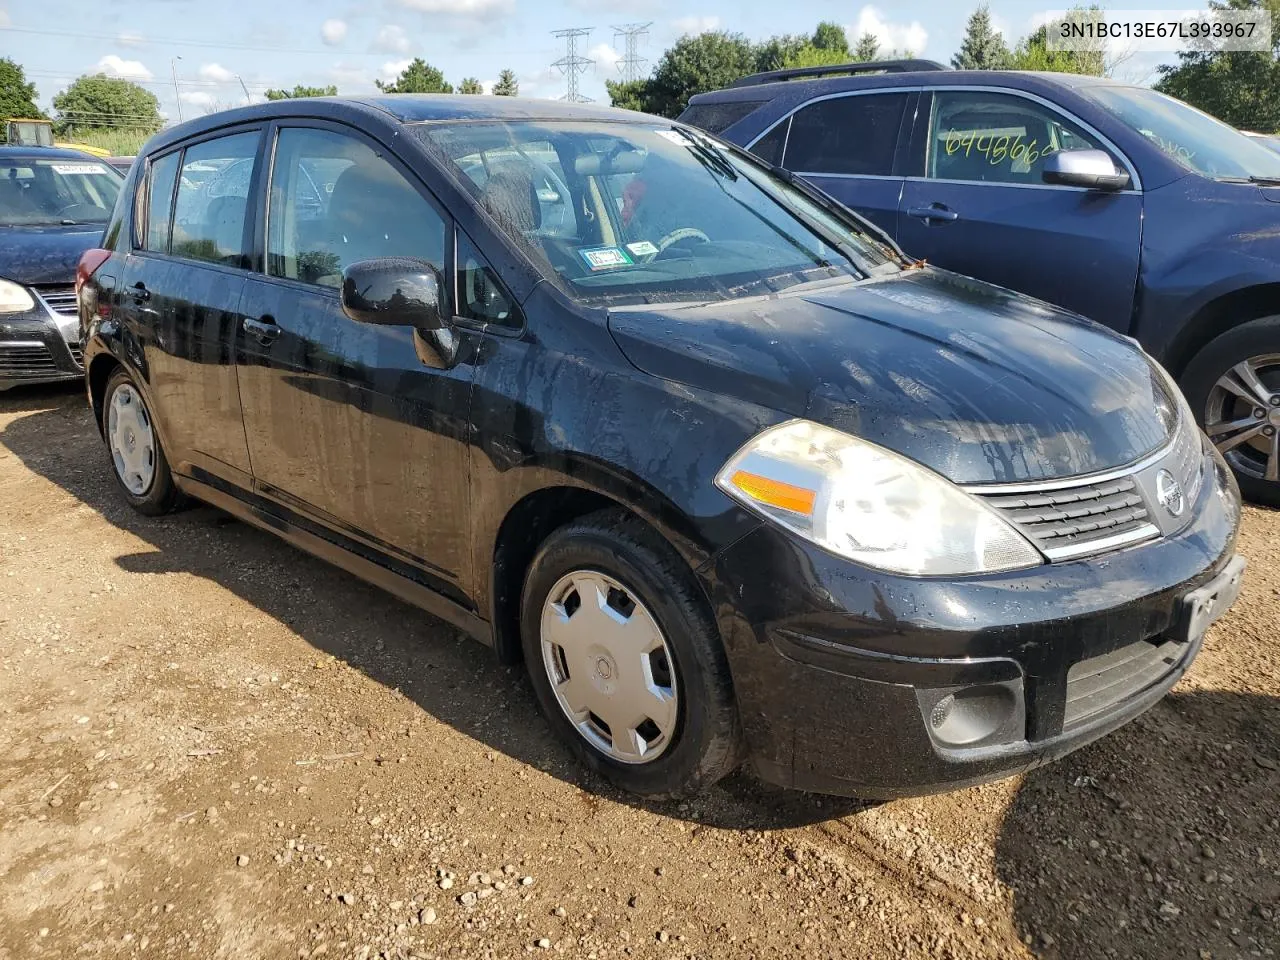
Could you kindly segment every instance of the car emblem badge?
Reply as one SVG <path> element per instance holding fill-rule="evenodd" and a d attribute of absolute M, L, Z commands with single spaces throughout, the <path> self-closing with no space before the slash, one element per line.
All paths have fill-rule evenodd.
<path fill-rule="evenodd" d="M 1157 499 L 1171 517 L 1178 517 L 1185 511 L 1186 501 L 1181 485 L 1168 469 L 1161 469 L 1156 476 L 1155 483 Z"/>

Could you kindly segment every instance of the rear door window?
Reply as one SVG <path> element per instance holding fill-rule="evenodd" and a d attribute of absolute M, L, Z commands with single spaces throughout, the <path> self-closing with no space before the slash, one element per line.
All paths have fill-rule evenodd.
<path fill-rule="evenodd" d="M 792 118 L 783 163 L 786 168 L 798 173 L 889 176 L 893 174 L 893 164 L 899 132 L 908 96 L 905 92 L 843 96 L 814 102 L 796 112 Z"/>
<path fill-rule="evenodd" d="M 171 251 L 176 256 L 240 267 L 247 265 L 248 257 L 245 230 L 249 206 L 249 193 L 255 169 L 260 133 L 252 131 L 200 142 L 185 149 L 174 210 Z"/>
<path fill-rule="evenodd" d="M 152 162 L 146 183 L 147 199 L 147 227 L 143 246 L 147 250 L 157 252 L 168 252 L 172 217 L 174 185 L 178 170 L 179 152 L 175 151 Z"/>

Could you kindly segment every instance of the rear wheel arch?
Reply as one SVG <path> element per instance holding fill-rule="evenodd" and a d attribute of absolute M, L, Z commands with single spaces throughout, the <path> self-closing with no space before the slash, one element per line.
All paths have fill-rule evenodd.
<path fill-rule="evenodd" d="M 106 388 L 114 370 L 122 365 L 118 359 L 111 354 L 103 352 L 96 356 L 91 363 L 87 374 L 93 415 L 101 433 L 104 428 L 104 404 Z"/>

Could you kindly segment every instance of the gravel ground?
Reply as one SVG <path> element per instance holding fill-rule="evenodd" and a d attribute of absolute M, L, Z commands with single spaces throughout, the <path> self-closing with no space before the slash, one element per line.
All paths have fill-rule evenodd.
<path fill-rule="evenodd" d="M 1240 603 L 1208 636 L 1203 654 L 1175 692 L 1137 722 L 1060 762 L 1024 777 L 937 797 L 873 805 L 774 790 L 740 773 L 695 803 L 641 804 L 583 773 L 548 735 L 520 673 L 498 667 L 485 649 L 422 613 L 207 507 L 152 521 L 133 514 L 118 495 L 82 397 L 75 388 L 0 394 L 0 958 L 107 957 L 501 957 L 546 952 L 576 957 L 947 957 L 1182 958 L 1273 957 L 1280 948 L 1280 515 L 1247 509 L 1240 547 L 1251 563 Z"/>

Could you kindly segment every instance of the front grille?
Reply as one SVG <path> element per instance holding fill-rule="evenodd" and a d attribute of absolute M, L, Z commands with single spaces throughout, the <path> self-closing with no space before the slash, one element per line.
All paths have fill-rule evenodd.
<path fill-rule="evenodd" d="M 78 316 L 78 305 L 76 292 L 74 286 L 68 285 L 36 288 L 37 293 L 41 299 L 53 312 L 62 316 L 73 317 Z"/>
<path fill-rule="evenodd" d="M 11 379 L 45 376 L 58 373 L 55 361 L 49 350 L 42 342 L 0 342 L 0 377 Z"/>
<path fill-rule="evenodd" d="M 1188 649 L 1188 645 L 1169 641 L 1157 644 L 1147 641 L 1137 641 L 1111 652 L 1081 661 L 1068 670 L 1064 729 L 1080 724 L 1137 694 L 1164 677 L 1175 668 Z"/>
<path fill-rule="evenodd" d="M 1160 531 L 1150 520 L 1145 502 L 1132 476 L 1054 489 L 1009 493 L 978 493 L 986 503 L 995 508 L 1027 536 L 1052 560 L 1081 556 L 1156 536 Z"/>

